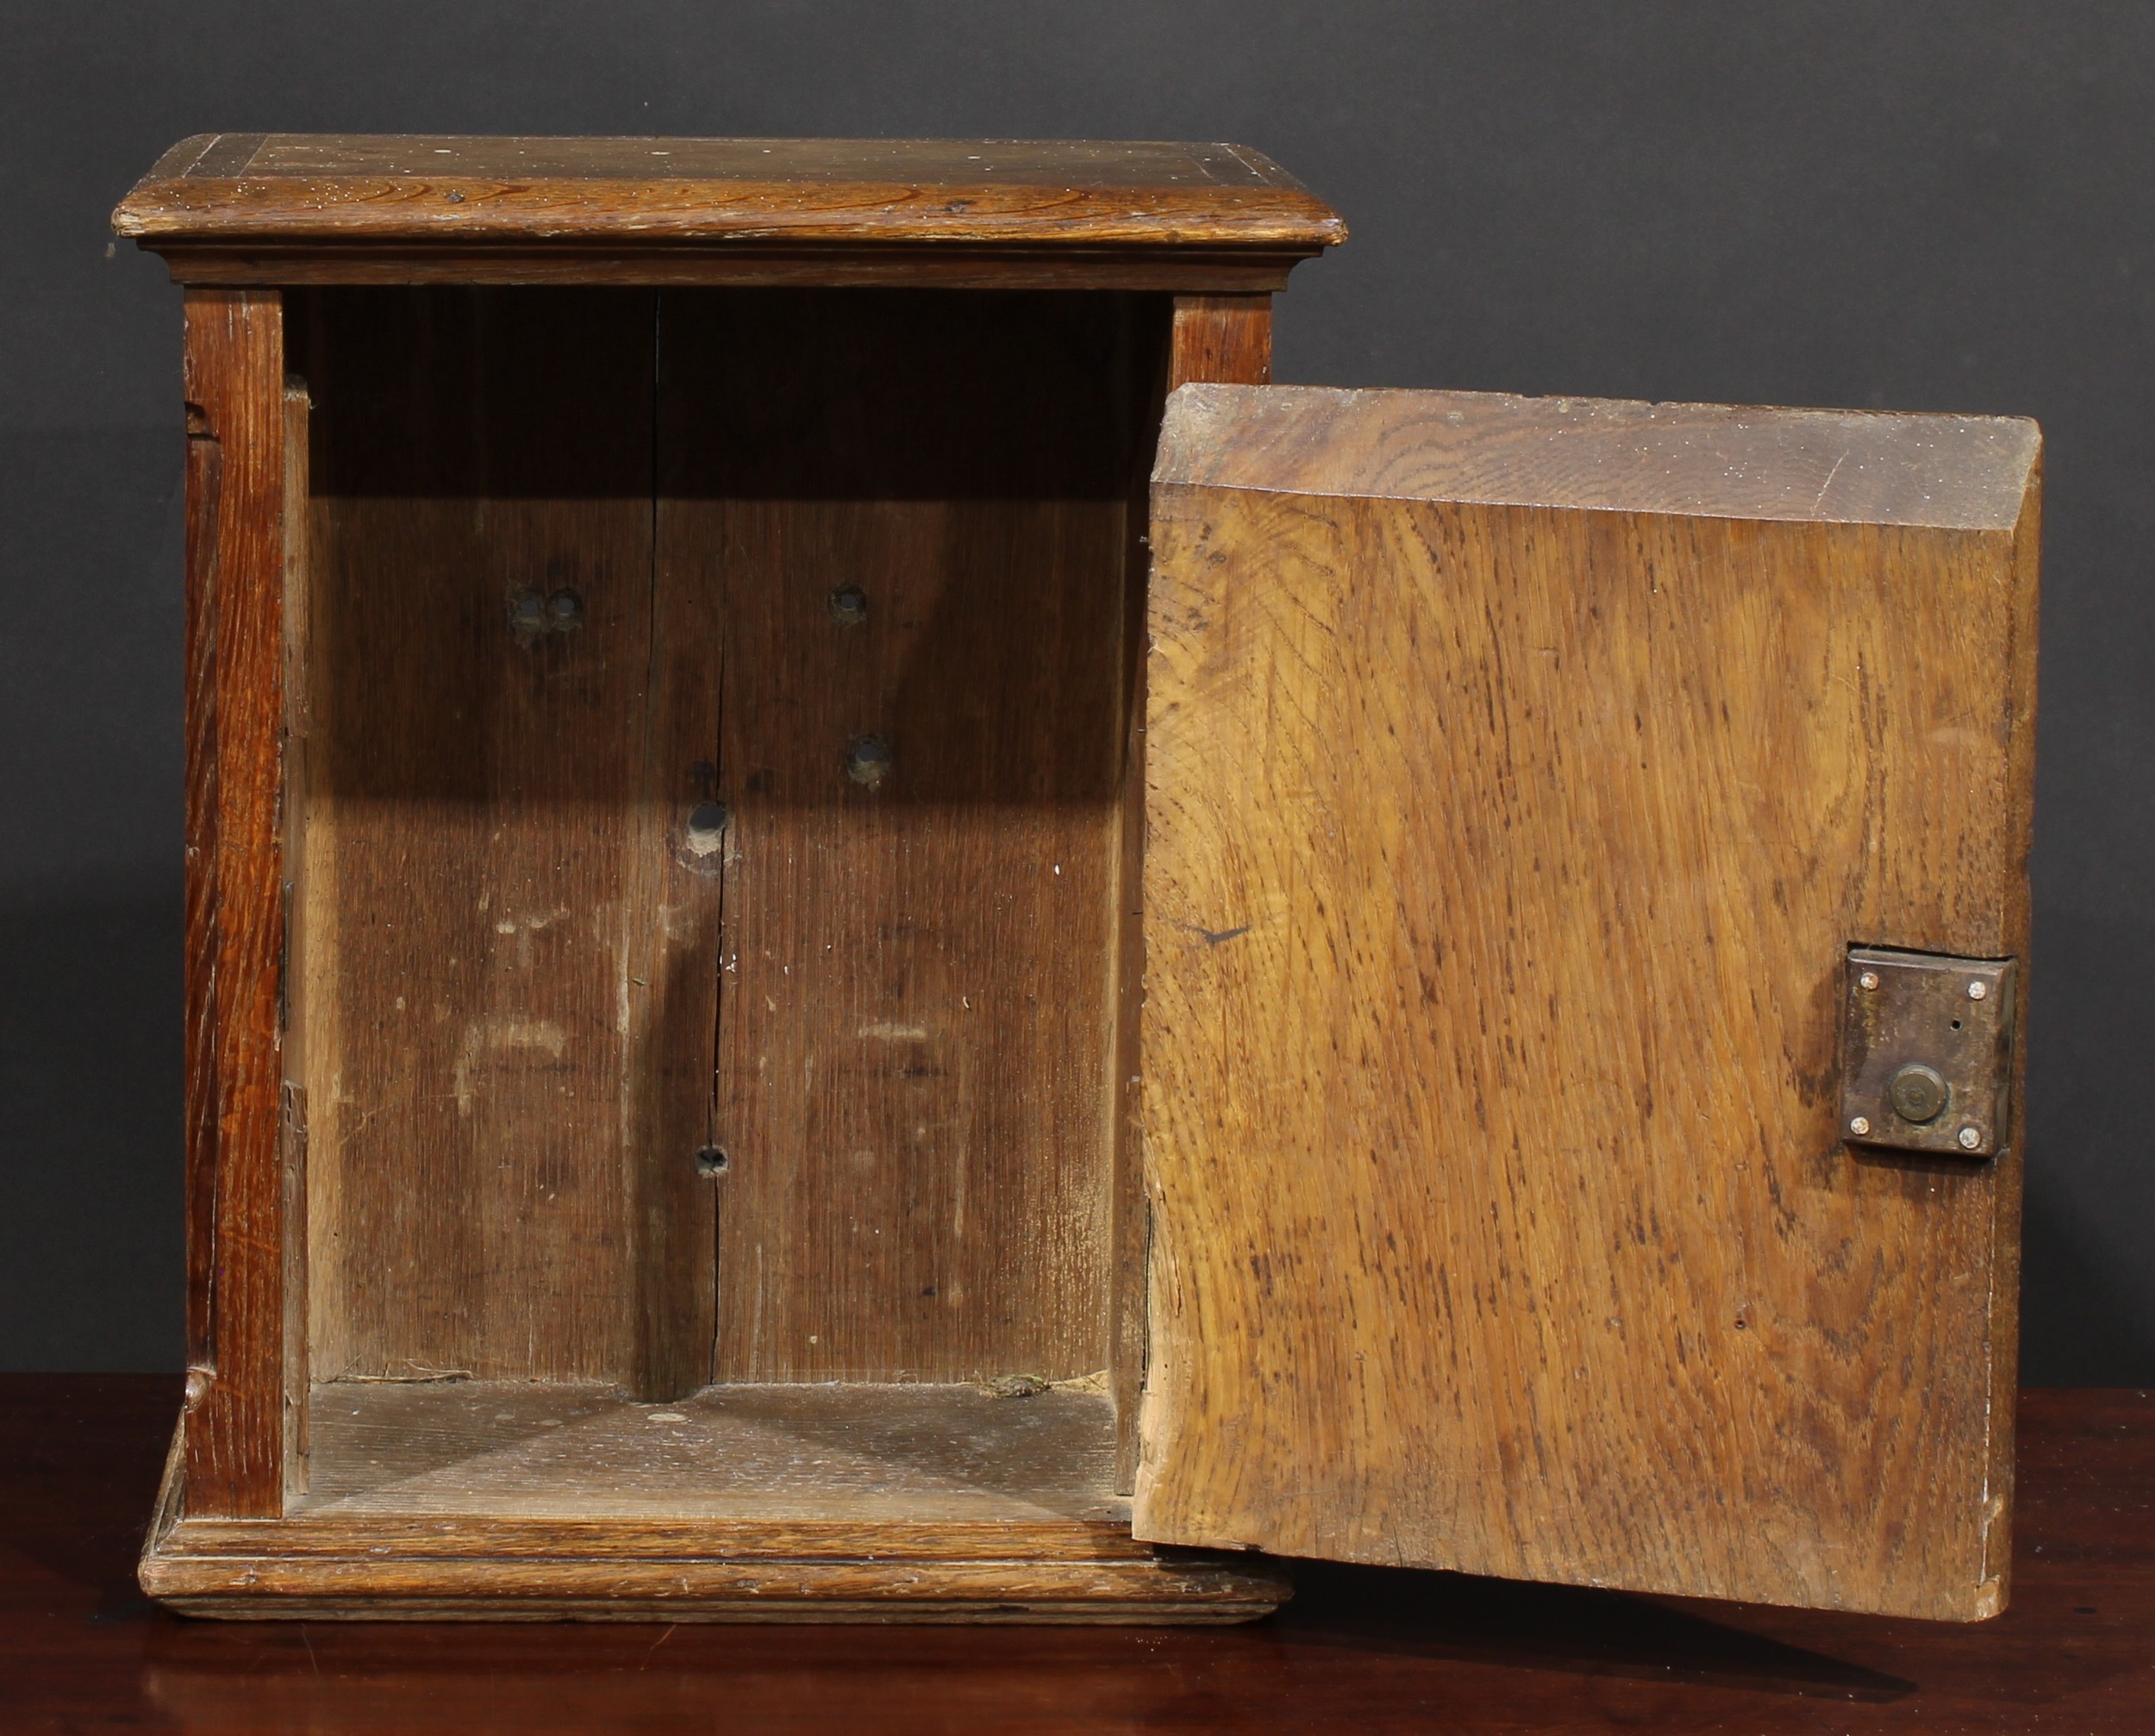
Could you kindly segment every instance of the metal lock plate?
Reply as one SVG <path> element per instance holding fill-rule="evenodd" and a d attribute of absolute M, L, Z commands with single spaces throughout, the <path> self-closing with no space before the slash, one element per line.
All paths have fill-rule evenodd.
<path fill-rule="evenodd" d="M 1979 960 L 1877 948 L 1853 947 L 1847 952 L 1842 1051 L 1842 1133 L 1856 1144 L 1980 1159 L 1995 1155 L 2005 1134 L 2011 1074 L 2014 970 L 2013 960 Z"/>

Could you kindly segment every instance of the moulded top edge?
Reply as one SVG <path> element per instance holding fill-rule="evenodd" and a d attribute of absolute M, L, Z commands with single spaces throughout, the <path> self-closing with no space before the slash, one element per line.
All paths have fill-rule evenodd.
<path fill-rule="evenodd" d="M 948 240 L 1036 247 L 1044 243 L 1314 251 L 1346 237 L 1339 215 L 1260 153 L 1226 142 L 575 138 L 227 134 L 197 135 L 170 150 L 114 212 L 115 228 L 154 247 L 162 243 L 428 241 L 601 239 L 657 244 L 776 239 L 846 242 Z"/>
<path fill-rule="evenodd" d="M 2011 530 L 2019 521 L 2040 459 L 2040 428 L 2026 418 L 1670 403 L 1467 392 L 1188 384 L 1170 397 L 1154 483 L 1277 492 L 1975 530 Z"/>

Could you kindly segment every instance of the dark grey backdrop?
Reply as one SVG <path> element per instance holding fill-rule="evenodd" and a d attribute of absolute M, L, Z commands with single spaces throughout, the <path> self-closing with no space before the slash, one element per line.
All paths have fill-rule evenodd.
<path fill-rule="evenodd" d="M 177 297 L 157 260 L 107 245 L 106 213 L 134 178 L 180 135 L 212 129 L 1232 138 L 1266 149 L 1346 211 L 1355 235 L 1339 255 L 1303 268 L 1279 307 L 1277 375 L 1288 381 L 2033 414 L 2049 436 L 2024 1372 L 2033 1383 L 2155 1383 L 2155 1072 L 2145 1033 L 2155 994 L 2155 592 L 2148 583 L 2155 531 L 2155 9 L 2142 3 L 1442 3 L 1424 0 L 1261 3 L 717 0 L 296 0 L 284 5 L 12 0 L 0 21 L 0 1367 L 172 1368 L 179 1356 L 179 457 Z"/>

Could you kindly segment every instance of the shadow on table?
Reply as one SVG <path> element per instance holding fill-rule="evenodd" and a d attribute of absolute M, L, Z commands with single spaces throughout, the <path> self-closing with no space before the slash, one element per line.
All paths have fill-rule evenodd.
<path fill-rule="evenodd" d="M 716 1707 L 746 1727 L 1078 1730 L 1096 1728 L 1378 1728 L 1398 1708 L 1440 1691 L 1458 1712 L 1485 1698 L 1560 1693 L 1558 1679 L 1583 1676 L 1852 1701 L 1894 1702 L 1916 1684 L 1619 1592 L 1506 1584 L 1444 1574 L 1296 1563 L 1301 1594 L 1289 1612 L 1267 1623 L 1230 1628 L 422 1625 L 157 1622 L 148 1637 L 143 1683 L 151 1708 L 186 1728 L 228 1732 L 586 1728 L 597 1719 L 640 1729 L 683 1720 L 703 1728 Z M 1514 1670 L 1540 1673 L 1541 1686 L 1504 1683 Z M 1459 1663 L 1496 1667 L 1459 1677 Z"/>
<path fill-rule="evenodd" d="M 1891 1702 L 1917 1690 L 1912 1682 L 1761 1636 L 1643 1596 L 1596 1589 L 1520 1583 L 1450 1573 L 1295 1562 L 1296 1597 L 1275 1620 L 1274 1631 L 1284 1643 L 1478 1662 L 1651 1682 L 1683 1682 L 1864 1702 Z"/>

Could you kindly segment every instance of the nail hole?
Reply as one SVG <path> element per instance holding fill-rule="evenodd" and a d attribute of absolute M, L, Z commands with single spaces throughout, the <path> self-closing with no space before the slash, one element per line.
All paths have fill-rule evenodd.
<path fill-rule="evenodd" d="M 695 1161 L 699 1176 L 713 1177 L 724 1173 L 728 1170 L 730 1162 L 728 1154 L 723 1148 L 715 1146 L 707 1146 L 696 1152 Z"/>
<path fill-rule="evenodd" d="M 865 592 L 856 586 L 839 587 L 830 592 L 828 600 L 828 611 L 834 621 L 844 625 L 861 624 L 867 619 L 868 603 Z"/>
<path fill-rule="evenodd" d="M 730 816 L 727 806 L 717 802 L 703 802 L 695 806 L 688 815 L 684 834 L 684 841 L 690 852 L 699 857 L 711 855 L 721 848 Z"/>
<path fill-rule="evenodd" d="M 890 771 L 893 759 L 891 746 L 887 739 L 878 734 L 857 738 L 850 746 L 846 762 L 846 773 L 852 780 L 871 789 L 878 786 Z"/>

